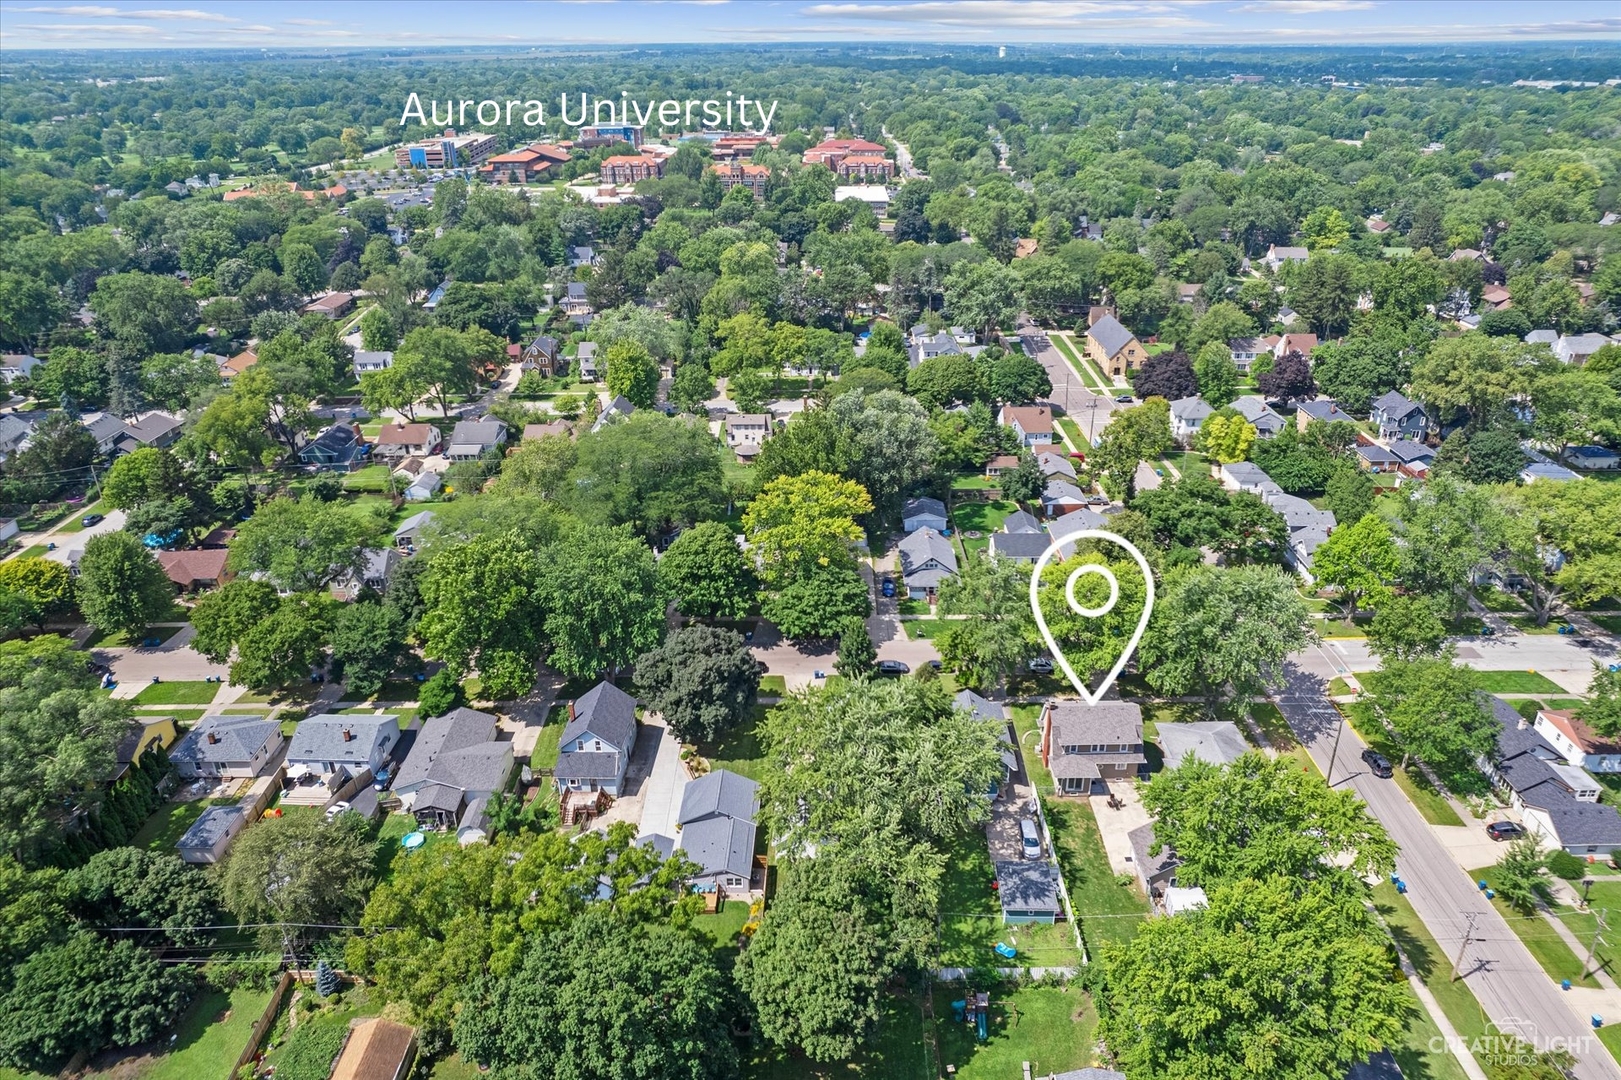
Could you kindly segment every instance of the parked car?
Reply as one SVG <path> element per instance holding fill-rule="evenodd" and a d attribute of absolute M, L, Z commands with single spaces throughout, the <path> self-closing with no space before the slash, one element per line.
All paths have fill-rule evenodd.
<path fill-rule="evenodd" d="M 326 809 L 325 815 L 328 820 L 333 819 L 344 812 L 349 810 L 351 804 L 347 801 L 338 801 Z"/>
<path fill-rule="evenodd" d="M 1393 774 L 1393 766 L 1387 757 L 1370 748 L 1362 750 L 1361 757 L 1362 761 L 1367 764 L 1371 773 L 1379 778 L 1391 778 Z"/>
<path fill-rule="evenodd" d="M 909 666 L 903 662 L 894 660 L 882 660 L 878 662 L 877 669 L 880 675 L 891 676 L 898 676 L 907 674 L 910 670 Z"/>
<path fill-rule="evenodd" d="M 1486 826 L 1486 830 L 1491 839 L 1498 842 L 1513 840 L 1525 835 L 1525 829 L 1517 823 L 1510 821 L 1500 821 L 1490 823 Z"/>
<path fill-rule="evenodd" d="M 93 513 L 87 515 L 82 518 L 81 523 L 82 527 L 87 528 L 92 527 L 100 523 L 105 519 L 104 515 L 97 513 Z"/>
<path fill-rule="evenodd" d="M 887 577 L 882 579 L 880 586 L 882 595 L 887 598 L 893 598 L 896 594 L 896 587 L 893 579 Z"/>
<path fill-rule="evenodd" d="M 1130 404 L 1135 400 L 1133 396 L 1129 394 L 1123 394 L 1115 397 L 1115 402 L 1122 404 Z"/>
<path fill-rule="evenodd" d="M 1039 859 L 1042 854 L 1042 846 L 1038 829 L 1035 820 L 1030 818 L 1020 818 L 1020 832 L 1023 857 L 1027 859 Z"/>
<path fill-rule="evenodd" d="M 1049 675 L 1053 674 L 1055 670 L 1055 666 L 1052 660 L 1044 657 L 1039 657 L 1029 661 L 1027 667 L 1030 672 L 1039 675 Z"/>

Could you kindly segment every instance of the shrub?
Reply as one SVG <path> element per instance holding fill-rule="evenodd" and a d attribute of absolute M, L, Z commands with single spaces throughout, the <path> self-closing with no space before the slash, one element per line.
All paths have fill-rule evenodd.
<path fill-rule="evenodd" d="M 326 1080 L 343 1045 L 348 1029 L 348 1017 L 328 1015 L 311 1017 L 298 1025 L 290 1035 L 284 1048 L 278 1056 L 276 1074 L 278 1080 Z"/>
<path fill-rule="evenodd" d="M 1545 862 L 1547 869 L 1555 876 L 1568 881 L 1578 881 L 1586 874 L 1586 865 L 1582 859 L 1563 850 L 1555 850 L 1548 855 Z"/>
<path fill-rule="evenodd" d="M 466 703 L 466 695 L 462 686 L 447 669 L 442 669 L 422 683 L 419 696 L 419 703 L 422 717 L 434 717 L 441 716 Z"/>

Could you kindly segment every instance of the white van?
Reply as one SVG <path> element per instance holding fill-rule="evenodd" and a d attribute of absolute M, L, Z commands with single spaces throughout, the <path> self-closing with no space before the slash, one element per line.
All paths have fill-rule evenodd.
<path fill-rule="evenodd" d="M 1042 845 L 1036 821 L 1030 818 L 1024 818 L 1019 821 L 1023 856 L 1027 859 L 1039 859 L 1042 854 Z"/>

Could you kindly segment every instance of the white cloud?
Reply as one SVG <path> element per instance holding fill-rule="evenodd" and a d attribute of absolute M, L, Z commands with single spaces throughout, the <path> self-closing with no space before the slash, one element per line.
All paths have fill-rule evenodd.
<path fill-rule="evenodd" d="M 1272 13 L 1295 14 L 1300 15 L 1322 13 L 1367 10 L 1378 6 L 1371 0 L 1259 0 L 1259 2 L 1248 3 L 1232 9 L 1239 12 L 1268 14 Z"/>
<path fill-rule="evenodd" d="M 82 18 L 118 18 L 163 21 L 194 21 L 228 23 L 239 21 L 224 14 L 196 9 L 128 9 L 91 5 L 76 5 L 61 7 L 42 6 L 8 9 L 14 11 Z"/>

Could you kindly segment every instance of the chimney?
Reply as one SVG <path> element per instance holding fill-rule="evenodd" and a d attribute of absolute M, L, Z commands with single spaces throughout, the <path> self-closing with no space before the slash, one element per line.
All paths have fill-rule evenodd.
<path fill-rule="evenodd" d="M 574 721 L 576 717 L 576 711 L 575 702 L 571 700 L 568 704 L 568 717 L 570 722 Z"/>
<path fill-rule="evenodd" d="M 209 744 L 216 744 L 220 741 L 217 733 L 213 731 L 209 731 L 207 734 L 207 740 Z"/>
<path fill-rule="evenodd" d="M 347 728 L 342 729 L 342 735 L 343 741 L 348 742 L 353 741 L 354 736 L 351 728 Z"/>

